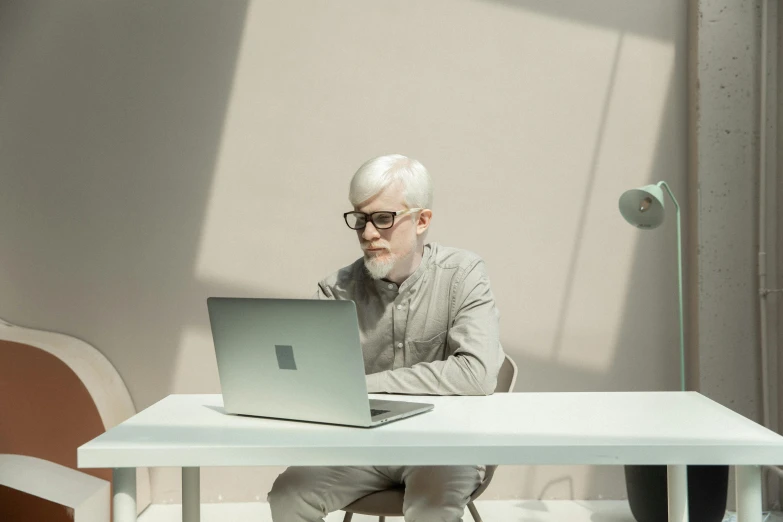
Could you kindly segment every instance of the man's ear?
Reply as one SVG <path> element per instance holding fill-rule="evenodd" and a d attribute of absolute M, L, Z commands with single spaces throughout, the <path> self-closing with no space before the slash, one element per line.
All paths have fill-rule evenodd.
<path fill-rule="evenodd" d="M 432 211 L 429 209 L 425 209 L 419 212 L 419 216 L 417 222 L 417 235 L 422 235 L 428 228 L 431 222 L 432 216 Z"/>

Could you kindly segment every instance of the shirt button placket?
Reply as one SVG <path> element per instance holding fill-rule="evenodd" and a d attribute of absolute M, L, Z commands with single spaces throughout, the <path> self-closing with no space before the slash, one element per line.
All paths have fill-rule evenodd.
<path fill-rule="evenodd" d="M 394 364 L 394 369 L 404 367 L 404 350 L 403 352 L 404 343 L 399 340 L 403 340 L 404 338 L 405 327 L 403 314 L 394 313 L 394 320 L 395 338 L 399 341 L 395 343 Z M 403 306 L 398 303 L 395 307 L 397 311 L 402 310 Z"/>

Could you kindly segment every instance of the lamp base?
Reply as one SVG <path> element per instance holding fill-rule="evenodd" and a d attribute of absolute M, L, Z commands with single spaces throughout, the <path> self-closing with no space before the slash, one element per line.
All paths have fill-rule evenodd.
<path fill-rule="evenodd" d="M 651 466 L 629 465 L 624 467 L 628 499 L 631 511 L 637 522 L 659 522 L 668 520 L 667 466 Z M 729 466 L 687 466 L 689 517 L 690 522 L 720 522 L 724 519 L 727 501 Z"/>

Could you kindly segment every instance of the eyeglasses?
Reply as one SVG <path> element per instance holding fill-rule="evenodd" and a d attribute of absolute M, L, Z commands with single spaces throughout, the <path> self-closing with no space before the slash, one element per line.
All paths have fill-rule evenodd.
<path fill-rule="evenodd" d="M 411 208 L 411 209 L 396 211 L 380 211 L 369 214 L 356 211 L 344 213 L 344 218 L 348 227 L 354 230 L 360 230 L 365 228 L 368 221 L 372 222 L 376 229 L 388 229 L 392 227 L 396 216 L 401 216 L 424 209 L 420 208 Z"/>

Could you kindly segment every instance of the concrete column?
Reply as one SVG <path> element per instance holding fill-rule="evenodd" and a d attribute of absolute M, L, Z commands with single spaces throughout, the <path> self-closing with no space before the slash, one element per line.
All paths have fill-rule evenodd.
<path fill-rule="evenodd" d="M 763 0 L 692 0 L 689 25 L 690 37 L 690 149 L 689 202 L 691 209 L 691 241 L 688 255 L 691 276 L 690 293 L 690 360 L 689 387 L 757 422 L 762 422 L 762 403 L 758 281 L 759 151 L 761 40 L 761 9 Z M 767 232 L 777 230 L 776 201 L 772 199 Z M 768 185 L 778 183 L 773 160 Z M 734 509 L 733 484 L 730 488 L 729 508 Z M 769 93 L 773 107 L 776 95 L 774 90 Z M 776 312 L 768 318 L 772 323 L 778 317 Z"/>
<path fill-rule="evenodd" d="M 769 185 L 775 188 L 775 193 L 770 195 L 776 203 L 775 207 L 777 212 L 774 221 L 777 225 L 771 232 L 777 244 L 776 255 L 775 259 L 769 259 L 770 265 L 775 268 L 775 288 L 783 288 L 783 206 L 780 202 L 783 198 L 783 80 L 782 76 L 783 66 L 783 4 L 779 0 L 775 6 L 776 10 L 774 14 L 777 24 L 776 33 L 770 40 L 777 43 L 774 45 L 776 69 L 772 84 L 775 88 L 770 90 L 770 98 L 774 99 L 776 122 L 775 128 L 769 138 L 775 152 L 773 168 L 776 174 L 770 181 Z M 777 293 L 773 298 L 776 307 L 775 314 L 770 310 L 770 322 L 777 331 L 774 336 L 777 340 L 777 383 L 783 378 L 783 293 Z M 777 404 L 777 414 L 778 430 L 783 429 L 783 386 L 778 389 Z M 783 503 L 783 480 L 777 478 L 777 504 L 779 509 Z M 775 99 L 773 93 L 778 93 Z"/>
<path fill-rule="evenodd" d="M 697 293 L 694 297 L 697 310 L 698 391 L 754 420 L 761 420 L 759 357 L 757 273 L 757 175 L 759 98 L 758 93 L 759 39 L 759 0 L 696 0 L 698 10 L 690 26 L 695 32 L 695 62 L 691 63 L 692 84 L 691 99 L 696 111 L 692 126 L 695 161 L 689 180 L 697 198 L 693 214 L 697 221 L 696 262 Z"/>

